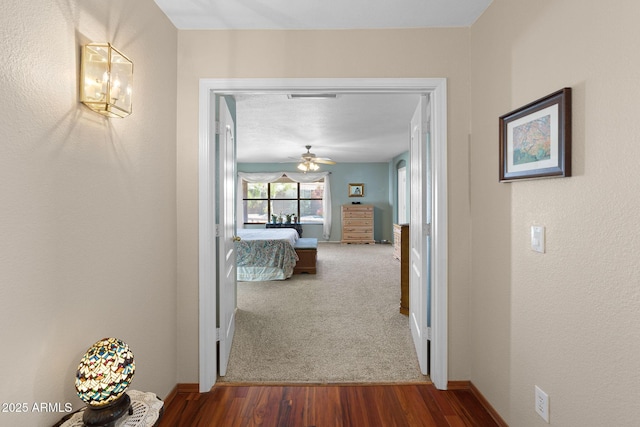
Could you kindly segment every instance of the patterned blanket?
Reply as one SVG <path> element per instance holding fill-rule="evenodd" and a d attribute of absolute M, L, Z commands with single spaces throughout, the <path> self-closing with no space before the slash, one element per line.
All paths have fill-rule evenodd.
<path fill-rule="evenodd" d="M 256 281 L 283 280 L 289 278 L 293 273 L 298 257 L 293 247 L 288 240 L 242 240 L 236 242 L 237 256 L 237 277 L 239 281 Z"/>

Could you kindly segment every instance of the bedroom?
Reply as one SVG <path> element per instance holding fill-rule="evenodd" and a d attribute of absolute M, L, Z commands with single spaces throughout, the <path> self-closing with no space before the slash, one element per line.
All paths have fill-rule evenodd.
<path fill-rule="evenodd" d="M 340 205 L 358 201 L 375 206 L 375 224 L 374 237 L 375 241 L 392 240 L 392 225 L 397 219 L 397 190 L 395 169 L 399 161 L 408 162 L 409 138 L 409 123 L 418 101 L 418 96 L 413 94 L 371 95 L 341 95 L 336 98 L 300 99 L 291 99 L 285 95 L 246 95 L 236 96 L 237 119 L 237 159 L 239 172 L 272 172 L 283 171 L 298 172 L 296 161 L 305 150 L 305 145 L 311 145 L 314 153 L 319 157 L 327 157 L 337 161 L 335 165 L 320 165 L 319 171 L 331 171 L 332 210 L 331 215 L 333 222 L 329 241 L 341 241 L 340 222 Z M 322 227 L 318 224 L 303 224 L 303 236 L 322 239 Z M 361 198 L 349 198 L 348 183 L 365 183 L 365 195 Z"/>
<path fill-rule="evenodd" d="M 312 151 L 320 157 L 329 157 L 338 163 L 334 165 L 321 164 L 319 171 L 330 172 L 333 227 L 327 239 L 323 237 L 322 224 L 302 221 L 303 236 L 316 238 L 320 241 L 341 242 L 341 205 L 356 202 L 373 205 L 375 210 L 375 223 L 374 238 L 376 242 L 384 241 L 392 242 L 393 223 L 397 221 L 397 189 L 396 181 L 398 165 L 407 165 L 409 158 L 409 123 L 418 101 L 418 95 L 343 95 L 338 98 L 293 100 L 284 95 L 267 97 L 263 96 L 236 96 L 238 156 L 238 171 L 244 173 L 296 171 L 297 160 L 303 151 L 305 143 L 314 144 Z M 238 227 L 265 229 L 264 221 L 270 222 L 270 212 L 239 214 Z M 364 183 L 364 197 L 349 197 L 348 190 L 350 183 Z M 282 147 L 278 149 L 271 148 L 268 153 L 264 153 L 264 147 Z M 281 209 L 274 207 L 276 215 Z M 320 242 L 320 252 L 325 244 Z M 242 162 L 247 159 L 260 161 Z"/>
<path fill-rule="evenodd" d="M 368 238 L 379 242 L 392 240 L 393 222 L 398 222 L 396 171 L 399 164 L 407 165 L 409 144 L 408 125 L 419 100 L 419 95 L 409 93 L 361 94 L 334 93 L 253 95 L 241 93 L 226 101 L 236 118 L 236 133 L 238 182 L 236 208 L 238 234 L 246 239 L 244 229 L 263 229 L 277 217 L 288 213 L 298 217 L 299 236 L 316 241 L 339 242 L 343 239 L 341 225 L 341 205 L 355 203 L 373 206 L 373 234 Z M 279 260 L 280 266 L 292 253 L 275 255 L 276 245 L 251 251 L 247 242 L 239 244 L 243 256 L 239 258 L 238 277 L 244 280 L 287 278 L 292 272 L 291 268 L 286 272 L 271 265 L 261 265 L 268 261 Z M 297 169 L 302 156 L 321 160 L 317 170 L 302 173 Z M 349 186 L 358 182 L 364 192 L 356 197 L 348 193 Z M 409 186 L 403 184 L 400 196 L 404 201 Z M 316 183 L 298 184 L 290 181 L 310 180 L 311 176 Z M 401 210 L 403 222 L 407 222 L 405 201 Z M 289 174 L 267 177 L 261 174 L 276 172 Z M 279 196 L 274 193 L 276 186 L 283 192 Z M 259 266 L 248 260 L 260 259 Z M 309 194 L 298 193 L 298 186 Z M 322 193 L 312 196 L 313 189 Z M 313 201 L 306 197 L 321 198 Z"/>

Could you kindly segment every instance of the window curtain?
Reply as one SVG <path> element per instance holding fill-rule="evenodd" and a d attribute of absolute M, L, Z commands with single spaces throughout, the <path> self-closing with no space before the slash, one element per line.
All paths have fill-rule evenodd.
<path fill-rule="evenodd" d="M 324 179 L 323 206 L 323 216 L 324 222 L 322 235 L 325 240 L 329 240 L 330 236 L 332 219 L 332 211 L 330 181 L 330 172 L 310 172 L 306 173 L 288 172 L 244 173 L 246 172 L 238 172 L 237 210 L 238 214 L 238 227 L 244 227 L 244 208 L 242 194 L 242 180 L 250 183 L 273 182 L 285 176 L 295 182 L 306 183 L 316 182 Z"/>

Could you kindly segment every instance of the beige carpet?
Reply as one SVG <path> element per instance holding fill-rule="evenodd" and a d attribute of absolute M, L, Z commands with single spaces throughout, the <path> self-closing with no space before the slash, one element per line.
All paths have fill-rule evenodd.
<path fill-rule="evenodd" d="M 231 382 L 302 382 L 323 383 L 346 382 L 415 382 L 428 380 L 420 372 L 408 325 L 408 317 L 399 313 L 399 262 L 392 258 L 392 245 L 348 245 L 321 243 L 318 250 L 318 271 L 316 275 L 295 275 L 286 281 L 256 282 L 238 282 L 238 308 L 236 330 L 227 375 L 220 381 Z"/>

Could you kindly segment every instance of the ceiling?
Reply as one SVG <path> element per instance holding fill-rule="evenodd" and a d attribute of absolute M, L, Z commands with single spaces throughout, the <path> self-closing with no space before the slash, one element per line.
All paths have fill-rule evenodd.
<path fill-rule="evenodd" d="M 154 0 L 178 29 L 361 29 L 384 28 L 470 27 L 493 0 Z"/>
<path fill-rule="evenodd" d="M 236 95 L 237 139 L 238 144 L 237 155 L 239 162 L 273 163 L 294 161 L 306 150 L 304 145 L 312 145 L 311 151 L 319 157 L 327 157 L 340 163 L 351 162 L 386 162 L 409 149 L 409 123 L 418 103 L 419 95 L 407 94 L 339 94 L 336 98 L 318 99 L 291 99 L 286 95 L 243 95 Z"/>
<path fill-rule="evenodd" d="M 409 123 L 417 104 L 418 95 L 398 94 L 343 94 L 334 99 L 290 99 L 285 95 L 244 95 L 237 95 L 237 124 L 238 162 L 268 163 L 292 161 L 306 151 L 304 145 L 312 145 L 311 151 L 320 157 L 328 157 L 338 162 L 386 162 L 409 148 Z M 279 29 L 283 30 L 415 28 L 436 27 L 467 27 L 474 23 L 493 0 L 163 0 L 154 0 L 178 29 Z"/>

